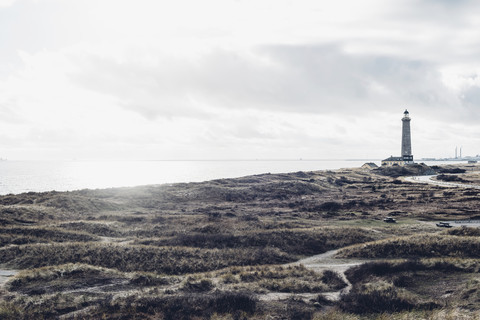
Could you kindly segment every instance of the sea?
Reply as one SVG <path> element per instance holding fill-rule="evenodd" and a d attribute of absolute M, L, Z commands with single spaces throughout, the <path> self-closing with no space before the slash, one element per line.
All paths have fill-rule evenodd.
<path fill-rule="evenodd" d="M 366 162 L 373 162 L 379 165 L 381 160 L 234 160 L 148 161 L 18 161 L 9 160 L 0 162 L 0 195 L 26 193 L 24 192 L 70 191 L 84 189 L 96 189 L 177 183 L 182 182 L 200 182 L 214 179 L 231 178 L 264 173 L 282 173 L 302 171 L 332 170 L 337 169 L 359 167 Z"/>

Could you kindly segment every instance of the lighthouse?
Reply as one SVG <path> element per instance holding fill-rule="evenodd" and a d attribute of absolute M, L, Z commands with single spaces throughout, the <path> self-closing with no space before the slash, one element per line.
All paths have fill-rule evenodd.
<path fill-rule="evenodd" d="M 406 164 L 411 163 L 413 163 L 413 158 L 411 144 L 411 140 L 410 121 L 411 121 L 408 110 L 405 110 L 404 115 L 402 119 L 402 135 L 401 156 Z"/>
<path fill-rule="evenodd" d="M 381 161 L 382 166 L 402 166 L 414 163 L 413 158 L 411 144 L 410 118 L 408 110 L 404 110 L 404 115 L 402 119 L 402 134 L 401 153 L 400 157 L 395 156 L 391 156 L 388 158 Z"/>

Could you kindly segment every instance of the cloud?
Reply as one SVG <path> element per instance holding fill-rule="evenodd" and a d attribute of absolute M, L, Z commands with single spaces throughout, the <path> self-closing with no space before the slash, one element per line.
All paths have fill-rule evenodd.
<path fill-rule="evenodd" d="M 1 120 L 11 124 L 24 124 L 24 120 L 19 114 L 16 110 L 18 103 L 14 98 L 10 98 L 12 99 L 7 99 L 6 101 L 0 102 L 0 118 Z"/>
<path fill-rule="evenodd" d="M 324 45 L 266 45 L 247 51 L 214 50 L 195 59 L 162 57 L 153 63 L 147 65 L 128 60 L 120 62 L 89 55 L 81 61 L 77 72 L 69 74 L 73 82 L 91 90 L 116 97 L 120 106 L 141 114 L 146 118 L 165 117 L 204 117 L 216 110 L 267 110 L 291 113 L 334 114 L 361 114 L 367 111 L 392 111 L 405 106 L 422 107 L 427 113 L 434 109 L 448 114 L 451 107 L 464 108 L 460 99 L 444 84 L 438 65 L 427 61 L 384 55 L 346 53 L 338 44 Z"/>
<path fill-rule="evenodd" d="M 8 7 L 13 5 L 17 0 L 0 0 L 0 8 L 3 7 Z"/>
<path fill-rule="evenodd" d="M 199 158 L 224 157 L 264 154 L 282 156 L 300 153 L 319 158 L 325 154 L 340 156 L 378 154 L 397 143 L 401 112 L 408 107 L 413 118 L 414 138 L 432 142 L 431 137 L 441 136 L 438 144 L 451 144 L 460 137 L 480 135 L 478 128 L 480 99 L 479 56 L 480 23 L 476 16 L 478 1 L 462 1 L 406 0 L 401 2 L 340 0 L 326 4 L 311 0 L 267 0 L 259 2 L 224 0 L 165 2 L 147 0 L 140 3 L 118 0 L 37 0 L 21 2 L 0 12 L 0 57 L 4 63 L 0 70 L 2 94 L 0 101 L 1 135 L 30 148 L 35 145 L 53 149 L 61 156 L 63 147 L 75 156 L 75 150 L 83 150 L 84 154 L 115 153 L 114 149 L 139 150 L 153 159 L 165 154 L 195 155 Z M 14 2 L 0 0 L 0 6 Z M 426 142 L 421 148 L 431 148 Z"/>
<path fill-rule="evenodd" d="M 88 58 L 80 60 L 78 66 L 81 71 L 68 73 L 70 81 L 82 87 L 113 97 L 117 101 L 117 105 L 123 108 L 139 114 L 148 119 L 154 119 L 158 117 L 186 117 L 201 118 L 207 116 L 191 95 L 190 89 L 191 73 L 187 65 L 173 59 L 156 66 L 145 65 L 141 63 L 129 62 L 119 62 L 114 59 L 107 59 L 97 56 L 89 56 Z"/>

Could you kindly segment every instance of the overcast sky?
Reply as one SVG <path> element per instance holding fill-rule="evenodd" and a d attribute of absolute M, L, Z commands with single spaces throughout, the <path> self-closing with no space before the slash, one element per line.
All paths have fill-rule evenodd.
<path fill-rule="evenodd" d="M 480 154 L 480 2 L 459 0 L 362 0 L 319 1 L 315 0 L 130 0 L 0 0 L 0 157 L 11 159 L 287 159 L 383 158 L 401 153 L 401 118 L 405 109 L 409 110 L 412 120 L 412 147 L 415 158 L 454 156 L 455 146 L 463 146 L 463 155 Z"/>

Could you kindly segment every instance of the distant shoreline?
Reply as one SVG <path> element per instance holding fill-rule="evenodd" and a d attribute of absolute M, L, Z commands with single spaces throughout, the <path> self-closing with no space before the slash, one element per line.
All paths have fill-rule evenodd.
<path fill-rule="evenodd" d="M 13 194 L 20 194 L 29 192 L 70 191 L 89 189 L 99 189 L 180 183 L 199 182 L 220 179 L 241 177 L 267 173 L 286 173 L 304 171 L 338 170 L 344 168 L 358 168 L 367 162 L 375 162 L 380 166 L 380 160 L 353 159 L 345 160 L 315 160 L 311 159 L 299 160 L 262 160 L 177 160 L 135 161 L 20 161 L 12 160 L 4 161 L 0 167 L 0 195 Z M 460 162 L 445 162 L 438 161 L 429 163 L 433 165 L 453 163 L 457 164 Z"/>

